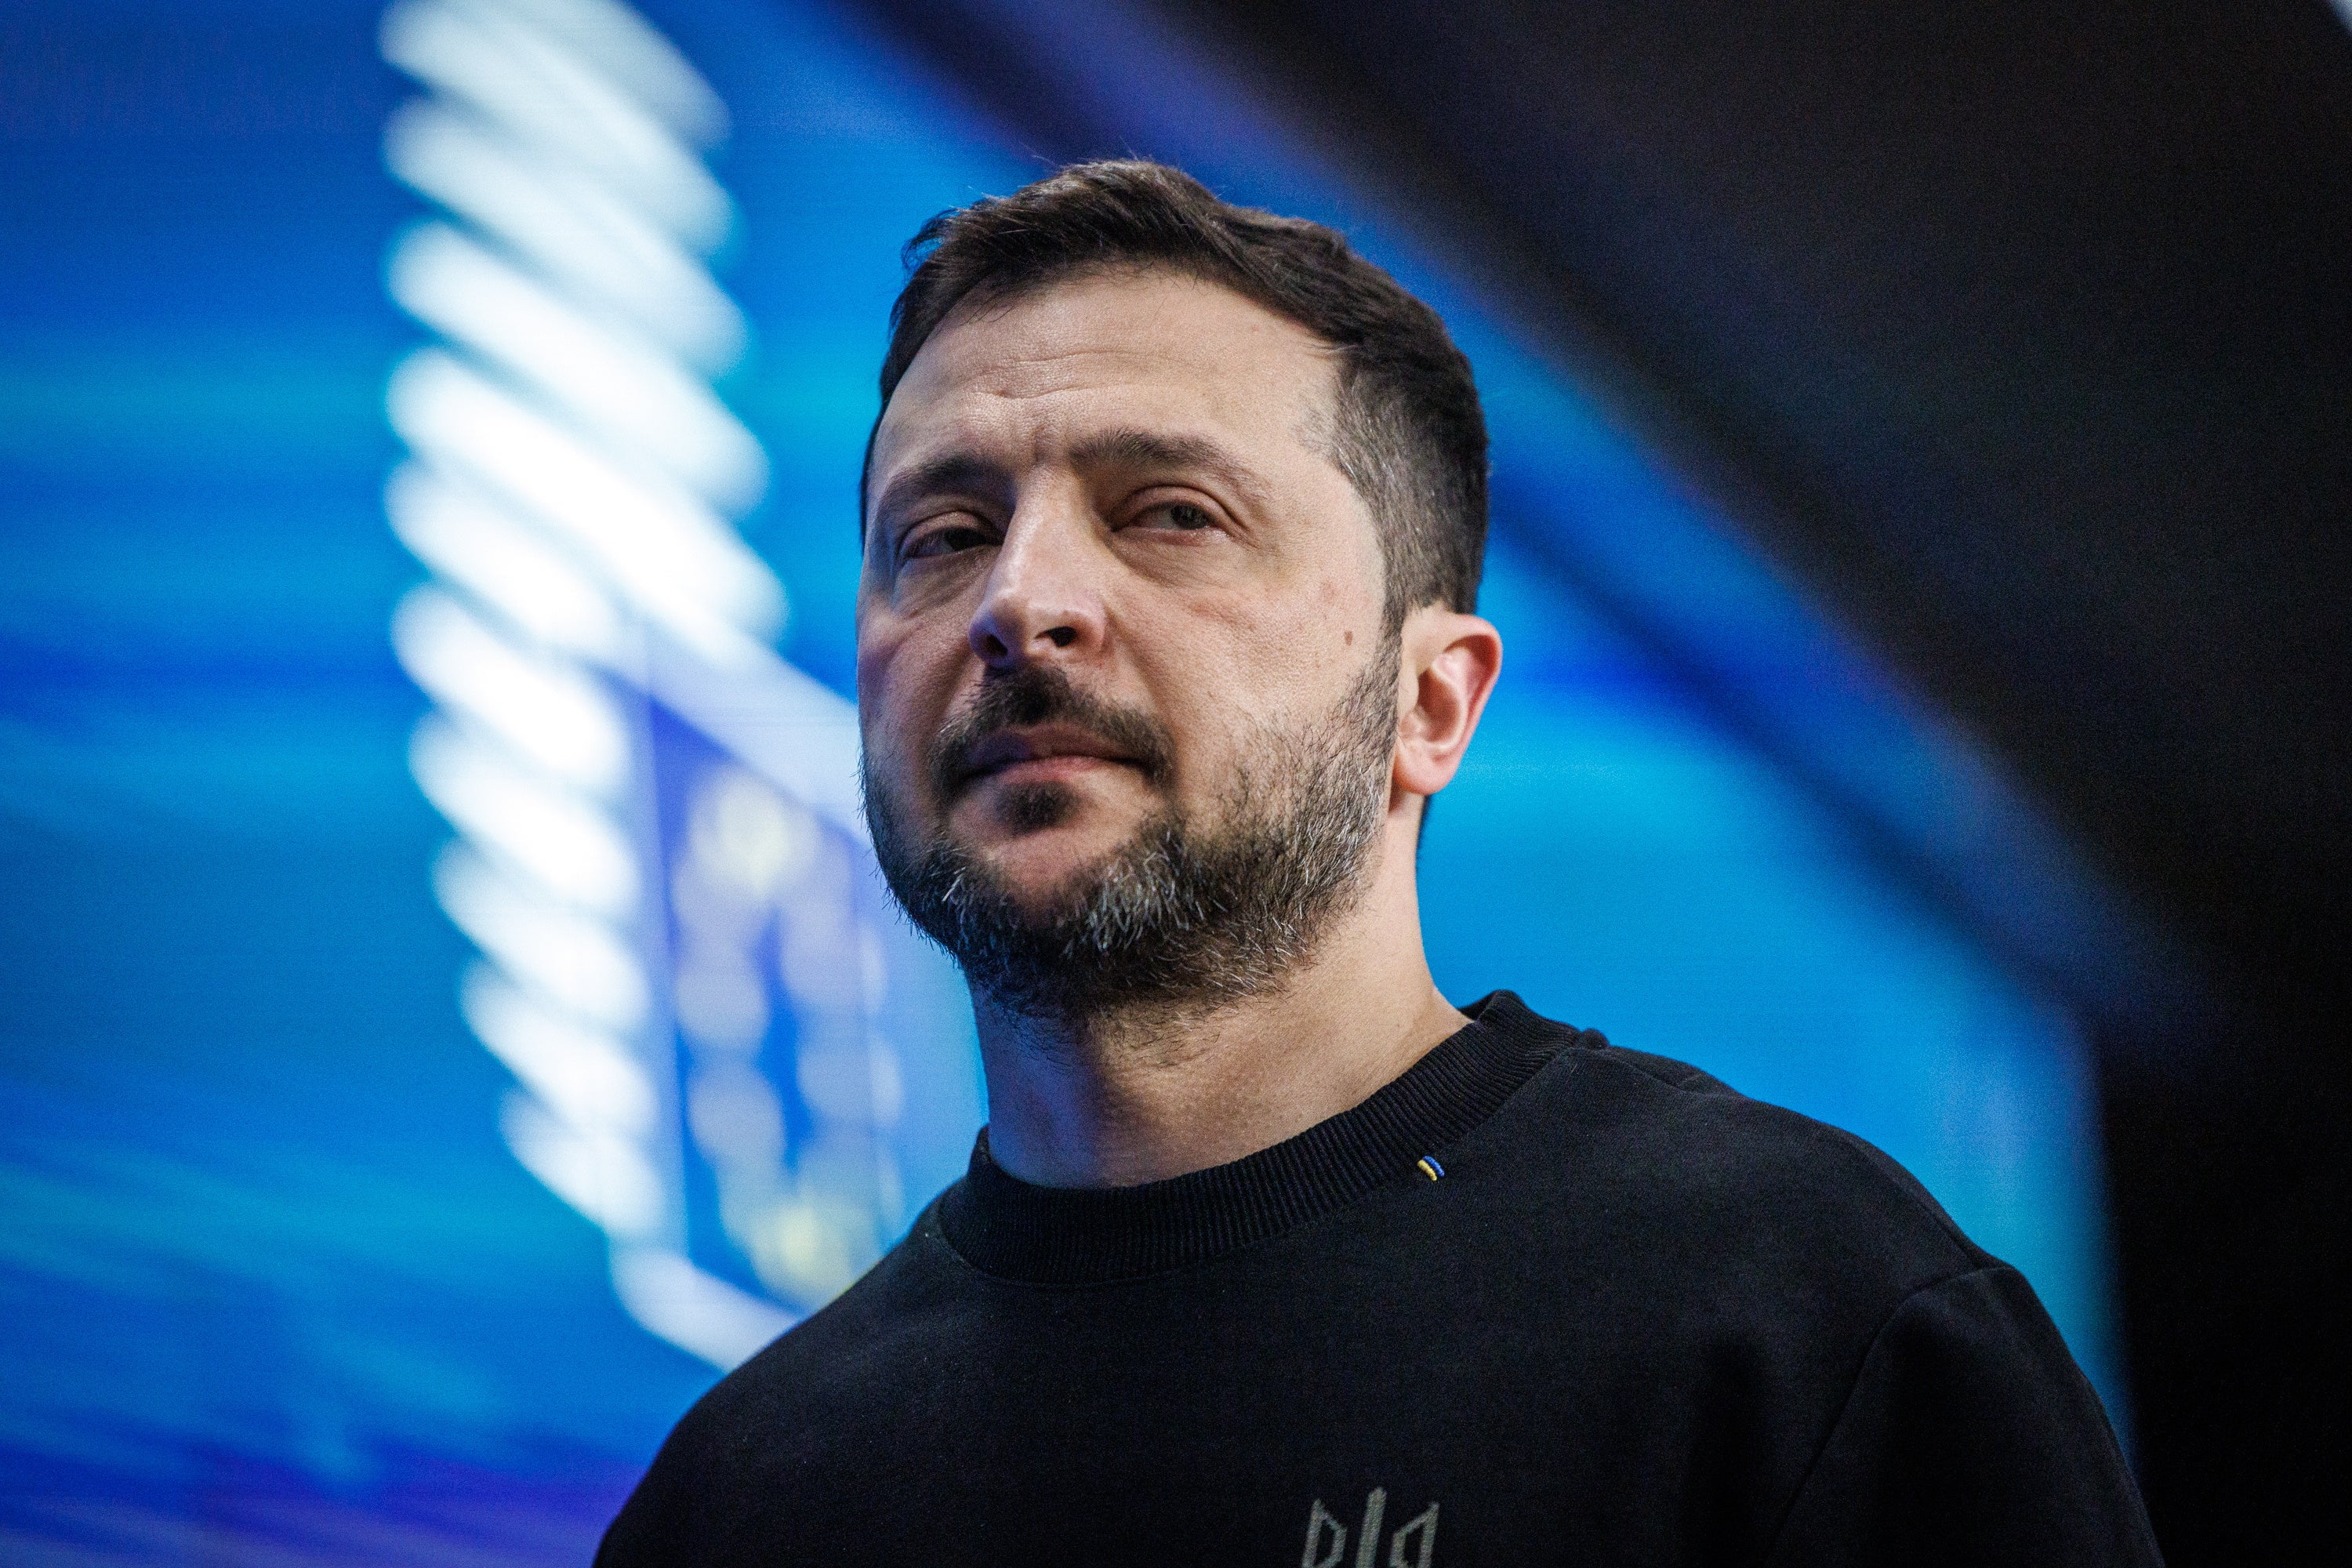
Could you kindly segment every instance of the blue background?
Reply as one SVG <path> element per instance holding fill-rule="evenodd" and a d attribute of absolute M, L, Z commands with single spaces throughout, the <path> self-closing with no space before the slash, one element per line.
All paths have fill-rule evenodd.
<path fill-rule="evenodd" d="M 383 298 L 384 245 L 420 209 L 382 171 L 383 120 L 412 89 L 376 58 L 373 5 L 165 5 L 34 0 L 0 17 L 0 1559 L 157 1563 L 271 1549 L 282 1562 L 578 1562 L 670 1423 L 714 1374 L 631 1323 L 606 1286 L 603 1238 L 516 1166 L 495 1132 L 504 1072 L 464 1031 L 454 983 L 470 951 L 432 904 L 425 869 L 446 832 L 406 774 L 405 739 L 426 703 L 392 660 L 385 619 L 420 572 L 384 528 L 380 486 L 401 450 L 382 416 L 384 373 L 421 335 Z M 1424 848 L 1424 918 L 1439 980 L 1460 1001 L 1506 984 L 1543 1010 L 1862 1132 L 1914 1169 L 1979 1242 L 2024 1268 L 2119 1415 L 2093 1113 L 2082 1047 L 2064 1006 L 1883 843 L 1891 819 L 1934 851 L 2018 810 L 1955 741 L 1383 216 L 1244 122 L 1152 141 L 1232 195 L 1334 219 L 1445 310 L 1478 364 L 1496 438 L 1496 535 L 1485 605 L 1509 647 L 1503 689 Z M 756 352 L 721 387 L 774 465 L 770 500 L 744 528 L 793 595 L 783 654 L 840 691 L 849 688 L 855 477 L 900 244 L 930 212 L 1034 177 L 1038 163 L 853 18 L 823 5 L 682 0 L 648 8 L 731 105 L 737 128 L 715 166 L 744 213 L 722 274 L 755 325 Z M 1917 810 L 1864 822 L 1818 782 L 1863 775 Z M 1723 672 L 1782 722 L 1767 735 L 1725 717 Z"/>

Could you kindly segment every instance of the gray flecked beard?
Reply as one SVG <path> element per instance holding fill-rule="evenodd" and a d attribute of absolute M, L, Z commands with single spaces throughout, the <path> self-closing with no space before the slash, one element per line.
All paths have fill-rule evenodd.
<path fill-rule="evenodd" d="M 1013 1014 L 1076 1026 L 1136 1007 L 1212 1006 L 1276 990 L 1360 896 L 1387 806 L 1394 751 L 1398 647 L 1392 640 L 1333 710 L 1294 730 L 1264 724 L 1239 750 L 1244 761 L 1204 822 L 1170 805 L 1150 816 L 1128 841 L 1026 908 L 999 873 L 943 832 L 922 832 L 899 797 L 868 766 L 864 775 L 867 818 L 885 879 L 913 922 L 956 958 L 977 994 Z M 1147 715 L 1112 708 L 1076 690 L 1060 669 L 1032 666 L 991 685 L 935 739 L 927 760 L 937 800 L 950 799 L 956 762 L 971 743 L 1004 725 L 1070 721 L 1113 739 L 1137 757 L 1148 785 L 1164 787 L 1173 753 L 1166 731 Z M 1068 786 L 1046 783 L 1011 792 L 1001 805 L 1011 823 L 1033 831 L 1053 826 L 1078 804 Z"/>

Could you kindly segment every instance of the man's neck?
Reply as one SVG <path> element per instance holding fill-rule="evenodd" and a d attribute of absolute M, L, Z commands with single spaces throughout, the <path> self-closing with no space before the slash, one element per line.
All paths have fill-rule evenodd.
<path fill-rule="evenodd" d="M 1223 1164 L 1283 1141 L 1368 1099 L 1467 1021 L 1438 993 L 1423 955 L 1409 849 L 1281 984 L 1265 994 L 1220 1003 L 1146 1006 L 1075 1023 L 1011 1014 L 974 998 L 991 1102 L 991 1155 L 1010 1173 L 1037 1184 L 1078 1187 L 1128 1186 Z M 1402 886 L 1384 886 L 1401 869 Z"/>

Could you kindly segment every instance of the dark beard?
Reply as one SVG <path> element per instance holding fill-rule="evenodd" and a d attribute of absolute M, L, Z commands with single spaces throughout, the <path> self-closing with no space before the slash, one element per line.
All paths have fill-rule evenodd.
<path fill-rule="evenodd" d="M 1216 1005 L 1275 989 L 1360 891 L 1365 864 L 1385 816 L 1393 756 L 1398 649 L 1391 644 L 1326 718 L 1293 731 L 1266 727 L 1242 748 L 1246 761 L 1219 801 L 1214 823 L 1200 826 L 1171 805 L 1148 818 L 1128 842 L 1070 878 L 1034 910 L 1024 908 L 998 873 L 943 834 L 919 836 L 904 806 L 869 768 L 865 776 L 867 818 L 887 882 L 913 921 L 958 960 L 976 991 L 1007 1011 L 1076 1024 L 1137 1005 Z M 946 803 L 966 777 L 961 763 L 972 742 L 1007 725 L 1069 721 L 1118 744 L 1155 786 L 1171 773 L 1171 739 L 1147 716 L 1109 708 L 1076 690 L 1060 669 L 1032 665 L 992 685 L 935 740 L 928 761 L 937 799 Z M 1002 804 L 1008 823 L 1025 831 L 1053 826 L 1076 805 L 1076 793 L 1057 783 L 1009 791 Z"/>

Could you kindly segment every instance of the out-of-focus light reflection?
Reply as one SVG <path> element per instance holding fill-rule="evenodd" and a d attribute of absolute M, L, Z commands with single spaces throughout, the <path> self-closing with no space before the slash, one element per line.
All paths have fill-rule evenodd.
<path fill-rule="evenodd" d="M 445 477 L 413 463 L 396 469 L 386 488 L 386 511 L 399 540 L 436 574 L 496 610 L 530 639 L 592 662 L 608 665 L 624 656 L 623 633 L 611 596 L 562 552 L 497 507 Z"/>
<path fill-rule="evenodd" d="M 615 1253 L 613 1270 L 616 1290 L 624 1304 L 641 1323 L 715 1365 L 730 1367 L 746 1359 L 793 1323 L 793 1318 L 768 1302 L 692 1267 L 676 1254 L 657 1248 L 625 1248 Z"/>
<path fill-rule="evenodd" d="M 461 844 L 453 844 L 436 860 L 433 886 L 441 904 L 459 929 L 507 972 L 546 1000 L 593 1025 L 624 1034 L 647 1021 L 649 1000 L 646 978 L 632 949 L 606 922 L 547 898 L 498 871 Z"/>
<path fill-rule="evenodd" d="M 422 459 L 466 476 L 554 531 L 586 555 L 637 609 L 675 637 L 709 658 L 728 657 L 745 635 L 767 638 L 782 626 L 784 597 L 773 576 L 709 504 L 664 475 L 640 469 L 444 351 L 425 348 L 395 368 L 386 396 L 391 424 Z"/>
<path fill-rule="evenodd" d="M 387 258 L 388 291 L 439 341 L 408 354 L 389 378 L 385 413 L 412 452 L 386 484 L 390 523 L 439 582 L 413 590 L 395 613 L 392 637 L 403 664 L 445 712 L 420 724 L 410 756 L 418 785 L 460 834 L 434 868 L 439 902 L 484 955 L 461 991 L 468 1026 L 517 1079 L 499 1125 L 519 1163 L 609 1236 L 614 1290 L 641 1324 L 725 1367 L 849 1284 L 907 1221 L 896 1146 L 910 1092 L 893 1025 L 893 963 L 869 905 L 875 884 L 858 799 L 855 715 L 844 700 L 770 651 L 786 610 L 782 586 L 731 525 L 766 488 L 766 454 L 707 380 L 742 349 L 743 320 L 699 260 L 732 226 L 733 206 L 690 145 L 723 129 L 724 110 L 673 48 L 613 0 L 401 0 L 384 18 L 384 56 L 432 89 L 387 125 L 388 167 L 443 212 L 409 227 Z M 947 1050 L 962 1051 L 961 1021 L 926 1016 Z"/>
<path fill-rule="evenodd" d="M 608 191 L 565 169 L 548 166 L 527 148 L 475 115 L 429 100 L 416 100 L 396 110 L 386 130 L 386 163 L 395 176 L 587 300 L 620 312 L 702 371 L 715 373 L 734 363 L 745 346 L 748 332 L 740 312 L 702 267 L 673 237 Z"/>
<path fill-rule="evenodd" d="M 461 831 L 547 889 L 590 911 L 613 919 L 628 919 L 640 904 L 640 879 L 634 845 L 603 808 L 553 785 L 457 727 L 429 719 L 418 727 L 411 746 L 411 769 L 427 798 Z"/>
<path fill-rule="evenodd" d="M 619 324 L 594 321 L 521 270 L 446 225 L 427 222 L 413 229 L 394 249 L 388 272 L 392 295 L 416 319 L 477 351 L 611 446 L 635 448 L 718 506 L 738 510 L 756 502 L 766 483 L 766 460 L 757 443 L 698 376 L 649 344 L 633 342 Z"/>
<path fill-rule="evenodd" d="M 515 131 L 552 157 L 572 163 L 615 189 L 690 246 L 707 251 L 724 238 L 732 225 L 732 203 L 677 134 L 607 72 L 614 56 L 644 61 L 649 52 L 608 32 L 599 34 L 608 69 L 591 65 L 564 35 L 584 7 L 474 4 L 462 0 L 415 0 L 395 5 L 385 16 L 381 36 L 384 58 L 430 87 Z"/>
<path fill-rule="evenodd" d="M 725 104 L 668 39 L 618 0 L 517 0 L 514 8 L 542 29 L 562 37 L 566 45 L 646 109 L 657 114 L 685 140 L 698 146 L 711 146 L 726 136 L 730 121 Z"/>
<path fill-rule="evenodd" d="M 629 744 L 613 700 L 576 670 L 515 644 L 442 590 L 425 586 L 412 591 L 396 609 L 392 626 L 394 650 L 413 679 L 444 706 L 461 712 L 551 775 L 599 794 L 611 794 L 624 784 L 629 765 Z"/>
<path fill-rule="evenodd" d="M 555 1114 L 530 1095 L 518 1092 L 507 1095 L 500 1112 L 500 1130 L 520 1163 L 559 1196 L 618 1240 L 649 1237 L 658 1231 L 666 1207 L 665 1185 L 637 1144 L 606 1129 L 582 1126 Z"/>
<path fill-rule="evenodd" d="M 467 1021 L 486 1047 L 525 1084 L 572 1125 L 609 1130 L 639 1141 L 651 1133 L 661 1108 L 657 1091 L 639 1062 L 615 1036 L 554 1012 L 513 985 L 490 965 L 477 965 L 468 971 L 459 994 Z"/>

